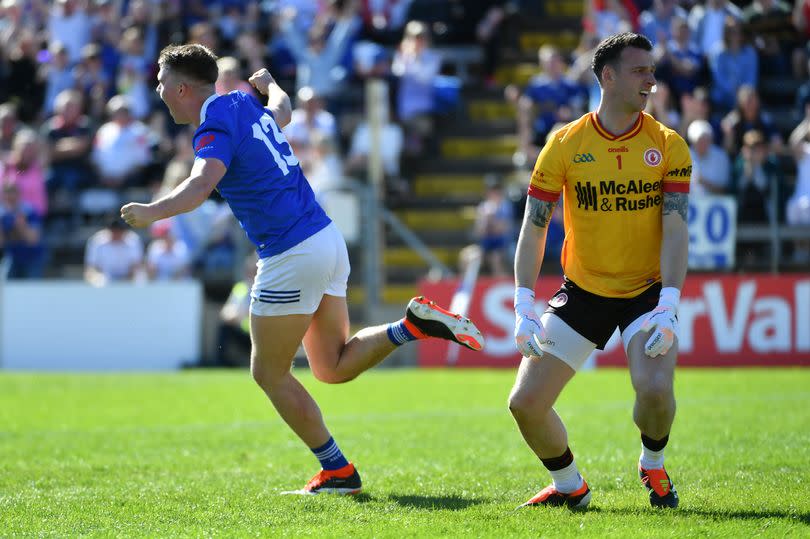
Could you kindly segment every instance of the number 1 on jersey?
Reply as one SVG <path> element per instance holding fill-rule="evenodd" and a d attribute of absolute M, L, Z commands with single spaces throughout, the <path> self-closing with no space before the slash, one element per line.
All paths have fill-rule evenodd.
<path fill-rule="evenodd" d="M 617 160 L 618 168 L 620 171 L 622 168 L 622 162 L 621 155 L 617 155 L 615 156 Z"/>
<path fill-rule="evenodd" d="M 261 140 L 269 150 L 275 161 L 285 176 L 289 173 L 289 167 L 298 165 L 299 161 L 292 152 L 292 149 L 281 132 L 278 127 L 269 114 L 265 113 L 260 117 L 259 122 L 253 123 L 252 128 L 254 138 Z M 276 143 L 282 147 L 276 147 L 267 135 L 271 130 Z M 288 154 L 283 145 L 287 145 Z"/>

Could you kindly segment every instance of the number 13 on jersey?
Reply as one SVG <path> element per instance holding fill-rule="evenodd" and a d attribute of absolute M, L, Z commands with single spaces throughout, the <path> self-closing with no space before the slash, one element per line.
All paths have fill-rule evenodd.
<path fill-rule="evenodd" d="M 289 172 L 289 167 L 298 165 L 299 161 L 292 152 L 292 148 L 281 132 L 277 124 L 269 114 L 265 113 L 260 117 L 259 122 L 253 123 L 252 128 L 253 136 L 263 142 L 270 152 L 282 172 L 286 176 Z M 276 145 L 267 136 L 271 131 L 272 131 Z"/>

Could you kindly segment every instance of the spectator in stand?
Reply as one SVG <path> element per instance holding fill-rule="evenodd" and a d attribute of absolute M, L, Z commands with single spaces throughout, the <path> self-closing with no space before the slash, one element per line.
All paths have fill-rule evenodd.
<path fill-rule="evenodd" d="M 538 51 L 541 73 L 533 77 L 520 97 L 514 85 L 506 88 L 506 99 L 517 103 L 517 118 L 519 141 L 519 151 L 523 153 L 521 160 L 532 162 L 545 142 L 547 136 L 553 126 L 558 123 L 567 123 L 582 115 L 588 103 L 587 90 L 580 84 L 567 76 L 568 66 L 560 50 L 550 45 L 544 45 Z"/>
<path fill-rule="evenodd" d="M 297 107 L 292 111 L 290 123 L 284 129 L 284 133 L 293 150 L 294 154 L 298 157 L 302 164 L 307 164 L 309 160 L 310 146 L 315 132 L 320 133 L 329 138 L 337 137 L 337 126 L 335 117 L 328 111 L 324 109 L 324 102 L 311 87 L 306 86 L 299 89 L 297 93 Z"/>
<path fill-rule="evenodd" d="M 0 182 L 4 184 L 14 183 L 18 190 L 20 202 L 33 208 L 40 218 L 44 218 L 47 213 L 47 207 L 48 201 L 45 184 L 45 177 L 41 160 L 42 148 L 36 132 L 27 128 L 17 132 L 8 160 L 0 164 Z"/>
<path fill-rule="evenodd" d="M 272 3 L 270 8 L 273 15 L 277 20 L 289 20 L 300 34 L 306 35 L 312 26 L 315 20 L 319 10 L 319 0 L 278 0 Z"/>
<path fill-rule="evenodd" d="M 714 131 L 707 120 L 695 120 L 689 126 L 687 134 L 692 160 L 692 174 L 690 182 L 690 194 L 694 195 L 711 194 L 726 194 L 730 186 L 730 174 L 731 164 L 728 154 L 719 146 L 714 143 Z"/>
<path fill-rule="evenodd" d="M 195 158 L 193 149 L 192 132 L 191 128 L 184 128 L 179 130 L 174 137 L 172 144 L 172 157 L 169 161 L 165 169 L 161 184 L 155 196 L 155 200 L 171 192 L 182 181 L 189 176 Z"/>
<path fill-rule="evenodd" d="M 131 28 L 137 28 L 141 43 L 138 55 L 146 59 L 147 62 L 156 57 L 159 51 L 158 47 L 159 43 L 159 34 L 157 22 L 160 18 L 160 11 L 158 4 L 155 0 L 129 0 L 126 15 L 121 19 L 120 28 L 125 29 L 125 32 Z"/>
<path fill-rule="evenodd" d="M 433 130 L 434 84 L 441 67 L 441 58 L 430 46 L 430 36 L 428 27 L 420 21 L 411 21 L 406 25 L 404 36 L 392 62 L 392 74 L 398 78 L 397 99 L 397 115 L 405 130 L 405 152 L 410 155 L 421 155 Z"/>
<path fill-rule="evenodd" d="M 396 44 L 399 40 L 407 20 L 408 13 L 412 0 L 361 0 L 361 14 L 367 36 L 375 42 L 390 45 Z"/>
<path fill-rule="evenodd" d="M 16 103 L 18 118 L 24 123 L 32 123 L 39 118 L 44 98 L 45 84 L 39 72 L 40 68 L 38 59 L 39 49 L 39 44 L 33 31 L 27 27 L 20 30 L 17 40 L 9 44 L 8 55 L 5 62 L 6 80 L 5 88 L 9 100 Z"/>
<path fill-rule="evenodd" d="M 643 11 L 639 17 L 639 22 L 640 32 L 644 35 L 652 42 L 654 46 L 660 45 L 667 46 L 667 43 L 674 37 L 671 33 L 675 19 L 687 20 L 688 14 L 682 7 L 677 4 L 676 0 L 654 0 L 651 9 Z"/>
<path fill-rule="evenodd" d="M 2 103 L 0 106 L 0 162 L 6 161 L 11 152 L 15 135 L 20 125 L 17 113 L 17 107 L 11 103 Z"/>
<path fill-rule="evenodd" d="M 236 49 L 235 56 L 239 58 L 242 65 L 242 72 L 247 73 L 253 73 L 266 66 L 271 66 L 275 71 L 279 71 L 279 63 L 272 59 L 268 54 L 267 48 L 259 38 L 257 33 L 253 31 L 248 31 L 240 33 L 236 40 Z M 291 71 L 284 71 L 279 73 L 279 78 L 288 79 L 294 74 L 294 63 Z"/>
<path fill-rule="evenodd" d="M 235 90 L 239 90 L 252 95 L 256 95 L 252 86 L 243 79 L 240 72 L 241 70 L 239 62 L 236 58 L 229 56 L 219 57 L 217 61 L 219 75 L 215 85 L 216 93 L 222 95 Z"/>
<path fill-rule="evenodd" d="M 744 41 L 742 25 L 740 20 L 727 16 L 723 36 L 723 45 L 709 54 L 708 59 L 712 83 L 710 88 L 712 103 L 717 112 L 724 114 L 734 108 L 738 90 L 744 85 L 756 87 L 759 80 L 759 66 L 757 54 L 753 47 Z"/>
<path fill-rule="evenodd" d="M 9 279 L 36 279 L 41 277 L 45 268 L 45 244 L 42 238 L 42 216 L 32 207 L 21 200 L 19 187 L 14 183 L 2 183 L 2 198 L 0 198 L 0 250 L 4 250 L 11 263 L 8 275 Z"/>
<path fill-rule="evenodd" d="M 135 119 L 142 120 L 147 117 L 152 107 L 151 101 L 153 93 L 146 79 L 151 77 L 151 58 L 145 55 L 143 31 L 138 27 L 130 27 L 122 34 L 120 49 L 121 55 L 116 85 L 118 93 L 127 97 L 131 114 Z"/>
<path fill-rule="evenodd" d="M 497 0 L 492 2 L 485 2 L 490 4 L 478 20 L 475 29 L 476 41 L 484 48 L 484 56 L 482 68 L 482 75 L 486 86 L 495 86 L 496 82 L 494 76 L 500 60 L 502 49 L 509 43 L 513 33 L 512 28 L 519 10 L 518 2 L 513 0 Z"/>
<path fill-rule="evenodd" d="M 667 83 L 662 80 L 658 80 L 654 92 L 650 94 L 645 112 L 649 113 L 657 120 L 672 129 L 677 129 L 680 123 L 680 113 L 677 108 L 674 98 Z"/>
<path fill-rule="evenodd" d="M 255 29 L 256 23 L 261 20 L 261 16 L 259 2 L 242 2 L 232 1 L 230 2 L 223 2 L 219 9 L 221 13 L 213 19 L 222 42 L 221 46 L 223 50 L 232 51 L 240 34 L 244 29 Z"/>
<path fill-rule="evenodd" d="M 118 48 L 121 39 L 122 25 L 120 6 L 117 2 L 106 0 L 96 0 L 101 2 L 96 4 L 95 9 L 91 16 L 92 38 L 90 45 L 94 45 L 98 48 L 99 58 L 108 86 L 112 84 L 116 77 L 121 54 Z M 112 95 L 111 88 L 102 102 L 106 104 L 106 100 Z M 87 49 L 86 46 L 82 49 L 83 55 Z M 103 106 L 100 110 L 103 115 Z"/>
<path fill-rule="evenodd" d="M 243 278 L 234 284 L 228 297 L 221 309 L 219 315 L 220 322 L 218 331 L 217 346 L 218 353 L 217 364 L 221 366 L 248 366 L 251 348 L 249 312 L 252 284 L 256 275 L 258 259 L 255 254 L 249 254 L 244 261 Z"/>
<path fill-rule="evenodd" d="M 144 183 L 144 178 L 140 177 L 140 173 L 151 160 L 150 139 L 148 128 L 141 122 L 134 119 L 131 114 L 129 101 L 125 96 L 117 95 L 109 100 L 107 108 L 109 120 L 98 129 L 94 142 L 92 160 L 98 172 L 99 180 L 102 186 L 112 188 L 135 186 Z"/>
<path fill-rule="evenodd" d="M 583 25 L 586 32 L 596 33 L 600 41 L 608 36 L 626 31 L 634 31 L 638 29 L 638 9 L 632 0 L 587 0 L 585 6 L 585 16 Z"/>
<path fill-rule="evenodd" d="M 281 23 L 281 28 L 286 45 L 296 62 L 296 89 L 308 86 L 331 103 L 340 96 L 347 74 L 345 68 L 341 65 L 350 43 L 360 27 L 360 20 L 350 3 L 329 33 L 322 25 L 313 25 L 306 35 L 306 43 L 294 23 L 295 11 L 289 11 Z M 332 109 L 331 105 L 327 108 Z"/>
<path fill-rule="evenodd" d="M 704 120 L 710 123 L 712 127 L 715 141 L 721 141 L 723 135 L 720 126 L 720 120 L 717 116 L 712 114 L 710 101 L 708 91 L 705 87 L 697 87 L 691 94 L 687 93 L 682 95 L 680 100 L 681 108 L 681 122 L 677 131 L 682 137 L 686 138 L 689 125 L 696 120 Z"/>
<path fill-rule="evenodd" d="M 353 63 L 352 68 L 356 79 L 360 80 L 371 79 L 382 79 L 386 78 L 390 75 L 391 65 L 391 58 L 386 48 L 379 44 L 371 41 L 359 41 L 353 45 L 352 50 Z"/>
<path fill-rule="evenodd" d="M 739 21 L 742 19 L 742 11 L 729 0 L 706 0 L 705 3 L 696 3 L 692 8 L 689 14 L 689 24 L 692 30 L 695 43 L 703 56 L 708 57 L 718 48 L 723 46 L 727 16 Z"/>
<path fill-rule="evenodd" d="M 601 99 L 601 88 L 592 70 L 592 62 L 596 48 L 599 44 L 599 40 L 596 34 L 588 32 L 584 32 L 577 47 L 572 54 L 573 62 L 569 71 L 569 77 L 583 87 L 588 97 L 588 103 L 585 110 L 597 110 Z M 521 213 L 522 209 L 517 212 Z"/>
<path fill-rule="evenodd" d="M 328 207 L 328 204 L 324 204 L 325 197 L 329 197 L 327 192 L 343 186 L 343 165 L 335 144 L 334 138 L 324 133 L 315 131 L 312 136 L 308 162 L 304 163 L 305 175 L 319 202 Z"/>
<path fill-rule="evenodd" d="M 142 268 L 143 262 L 143 245 L 139 236 L 127 227 L 125 223 L 118 217 L 112 217 L 106 227 L 92 235 L 87 242 L 85 252 L 85 280 L 93 286 L 103 286 L 111 282 L 135 280 Z"/>
<path fill-rule="evenodd" d="M 201 44 L 207 47 L 213 51 L 219 50 L 218 38 L 214 26 L 208 22 L 199 22 L 192 25 L 188 30 L 188 42 Z"/>
<path fill-rule="evenodd" d="M 804 226 L 810 226 L 810 96 L 804 102 L 805 117 L 792 132 L 789 139 L 791 151 L 795 160 L 797 170 L 795 187 L 792 195 L 786 205 L 786 219 L 789 225 Z M 810 237 L 796 241 L 794 247 L 793 262 L 806 268 L 810 265 Z"/>
<path fill-rule="evenodd" d="M 55 97 L 55 115 L 46 122 L 42 131 L 48 146 L 49 167 L 46 173 L 46 183 L 49 191 L 56 199 L 71 200 L 81 188 L 92 184 L 91 172 L 88 166 L 88 160 L 92 144 L 92 137 L 88 119 L 82 113 L 82 94 L 75 90 L 65 90 Z"/>
<path fill-rule="evenodd" d="M 473 233 L 482 253 L 482 260 L 487 266 L 491 275 L 498 277 L 507 276 L 510 262 L 511 243 L 514 236 L 512 225 L 514 220 L 513 204 L 505 195 L 504 189 L 499 179 L 489 175 L 486 179 L 486 193 L 485 198 L 477 207 Z"/>
<path fill-rule="evenodd" d="M 397 124 L 390 121 L 387 114 L 388 108 L 384 106 L 381 121 L 379 144 L 386 186 L 396 192 L 407 191 L 408 187 L 400 177 L 400 162 L 404 144 L 404 134 L 402 128 Z M 350 146 L 345 165 L 345 171 L 347 175 L 357 178 L 365 179 L 368 174 L 368 160 L 371 149 L 371 131 L 367 121 L 363 121 L 357 126 L 352 135 Z"/>
<path fill-rule="evenodd" d="M 149 279 L 162 281 L 181 280 L 189 278 L 191 271 L 191 256 L 187 245 L 182 241 L 176 239 L 169 222 L 158 222 L 152 229 L 153 240 L 149 244 L 146 255 L 146 271 Z"/>
<path fill-rule="evenodd" d="M 64 44 L 67 50 L 69 60 L 71 65 L 78 63 L 81 59 L 82 48 L 90 42 L 91 32 L 91 20 L 78 0 L 56 0 L 53 5 L 48 26 L 48 30 L 51 42 L 60 42 Z"/>
<path fill-rule="evenodd" d="M 733 194 L 737 197 L 738 206 L 737 213 L 739 224 L 765 224 L 778 220 L 777 200 L 773 196 L 778 196 L 782 189 L 779 163 L 768 151 L 768 147 L 763 134 L 756 130 L 750 130 L 743 135 L 743 145 L 734 167 L 734 177 Z M 762 244 L 743 242 L 737 245 L 743 264 L 747 266 L 757 263 L 765 254 Z"/>
<path fill-rule="evenodd" d="M 660 44 L 654 49 L 657 65 L 656 77 L 659 81 L 663 80 L 668 83 L 676 101 L 680 102 L 684 94 L 692 93 L 700 83 L 705 69 L 705 62 L 699 50 L 693 43 L 690 29 L 685 18 L 675 17 L 672 22 L 671 30 L 672 38 L 668 42 Z"/>
<path fill-rule="evenodd" d="M 755 130 L 749 130 L 744 134 L 742 147 L 735 163 L 734 171 L 735 191 L 739 201 L 738 214 L 743 221 L 754 223 L 766 223 L 771 216 L 768 206 L 772 186 L 779 185 L 779 164 L 769 155 L 767 142 L 762 132 Z"/>
<path fill-rule="evenodd" d="M 109 76 L 105 70 L 102 59 L 102 48 L 96 44 L 89 44 L 82 50 L 82 60 L 74 69 L 74 78 L 76 87 L 87 99 L 87 110 L 89 115 L 94 118 L 99 119 L 103 117 L 105 105 L 111 96 L 112 87 Z"/>
<path fill-rule="evenodd" d="M 769 114 L 762 109 L 759 96 L 755 88 L 751 86 L 745 85 L 738 89 L 736 107 L 724 117 L 721 123 L 723 134 L 723 146 L 731 156 L 736 156 L 742 145 L 744 134 L 751 130 L 755 130 L 764 136 L 769 146 L 769 153 L 777 155 L 783 153 L 783 141 Z"/>
<path fill-rule="evenodd" d="M 743 11 L 743 18 L 746 33 L 751 37 L 756 47 L 763 73 L 769 75 L 785 77 L 791 74 L 790 60 L 793 49 L 797 43 L 797 34 L 791 19 L 791 5 L 781 0 L 753 0 Z"/>
<path fill-rule="evenodd" d="M 40 76 L 44 76 L 46 81 L 45 92 L 44 112 L 48 117 L 53 113 L 55 97 L 62 91 L 75 87 L 75 80 L 73 70 L 70 65 L 68 57 L 67 50 L 63 44 L 56 42 L 51 44 L 46 53 L 46 58 Z"/>

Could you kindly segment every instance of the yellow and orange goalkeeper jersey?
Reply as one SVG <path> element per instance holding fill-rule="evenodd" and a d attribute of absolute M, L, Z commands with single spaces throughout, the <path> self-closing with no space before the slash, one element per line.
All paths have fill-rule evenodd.
<path fill-rule="evenodd" d="M 683 138 L 647 114 L 642 112 L 633 128 L 621 135 L 612 135 L 600 124 L 596 113 L 592 112 L 554 132 L 538 157 L 532 174 L 529 196 L 546 201 L 557 201 L 561 191 L 563 196 L 565 238 L 561 258 L 565 275 L 585 290 L 606 297 L 634 297 L 660 279 L 660 253 L 662 237 L 662 205 L 664 192 L 688 193 L 691 165 L 689 150 Z"/>

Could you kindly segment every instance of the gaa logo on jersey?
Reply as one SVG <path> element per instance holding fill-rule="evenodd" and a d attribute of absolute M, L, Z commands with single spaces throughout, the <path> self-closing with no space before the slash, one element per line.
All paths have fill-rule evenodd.
<path fill-rule="evenodd" d="M 644 162 L 649 166 L 655 167 L 661 164 L 662 160 L 662 155 L 660 151 L 654 148 L 650 148 L 645 151 L 643 155 Z"/>
<path fill-rule="evenodd" d="M 549 301 L 549 305 L 555 308 L 559 308 L 566 304 L 568 300 L 568 296 L 565 292 L 561 292 L 555 296 Z"/>
<path fill-rule="evenodd" d="M 590 163 L 596 161 L 595 157 L 590 153 L 576 153 L 573 159 L 573 163 Z"/>

